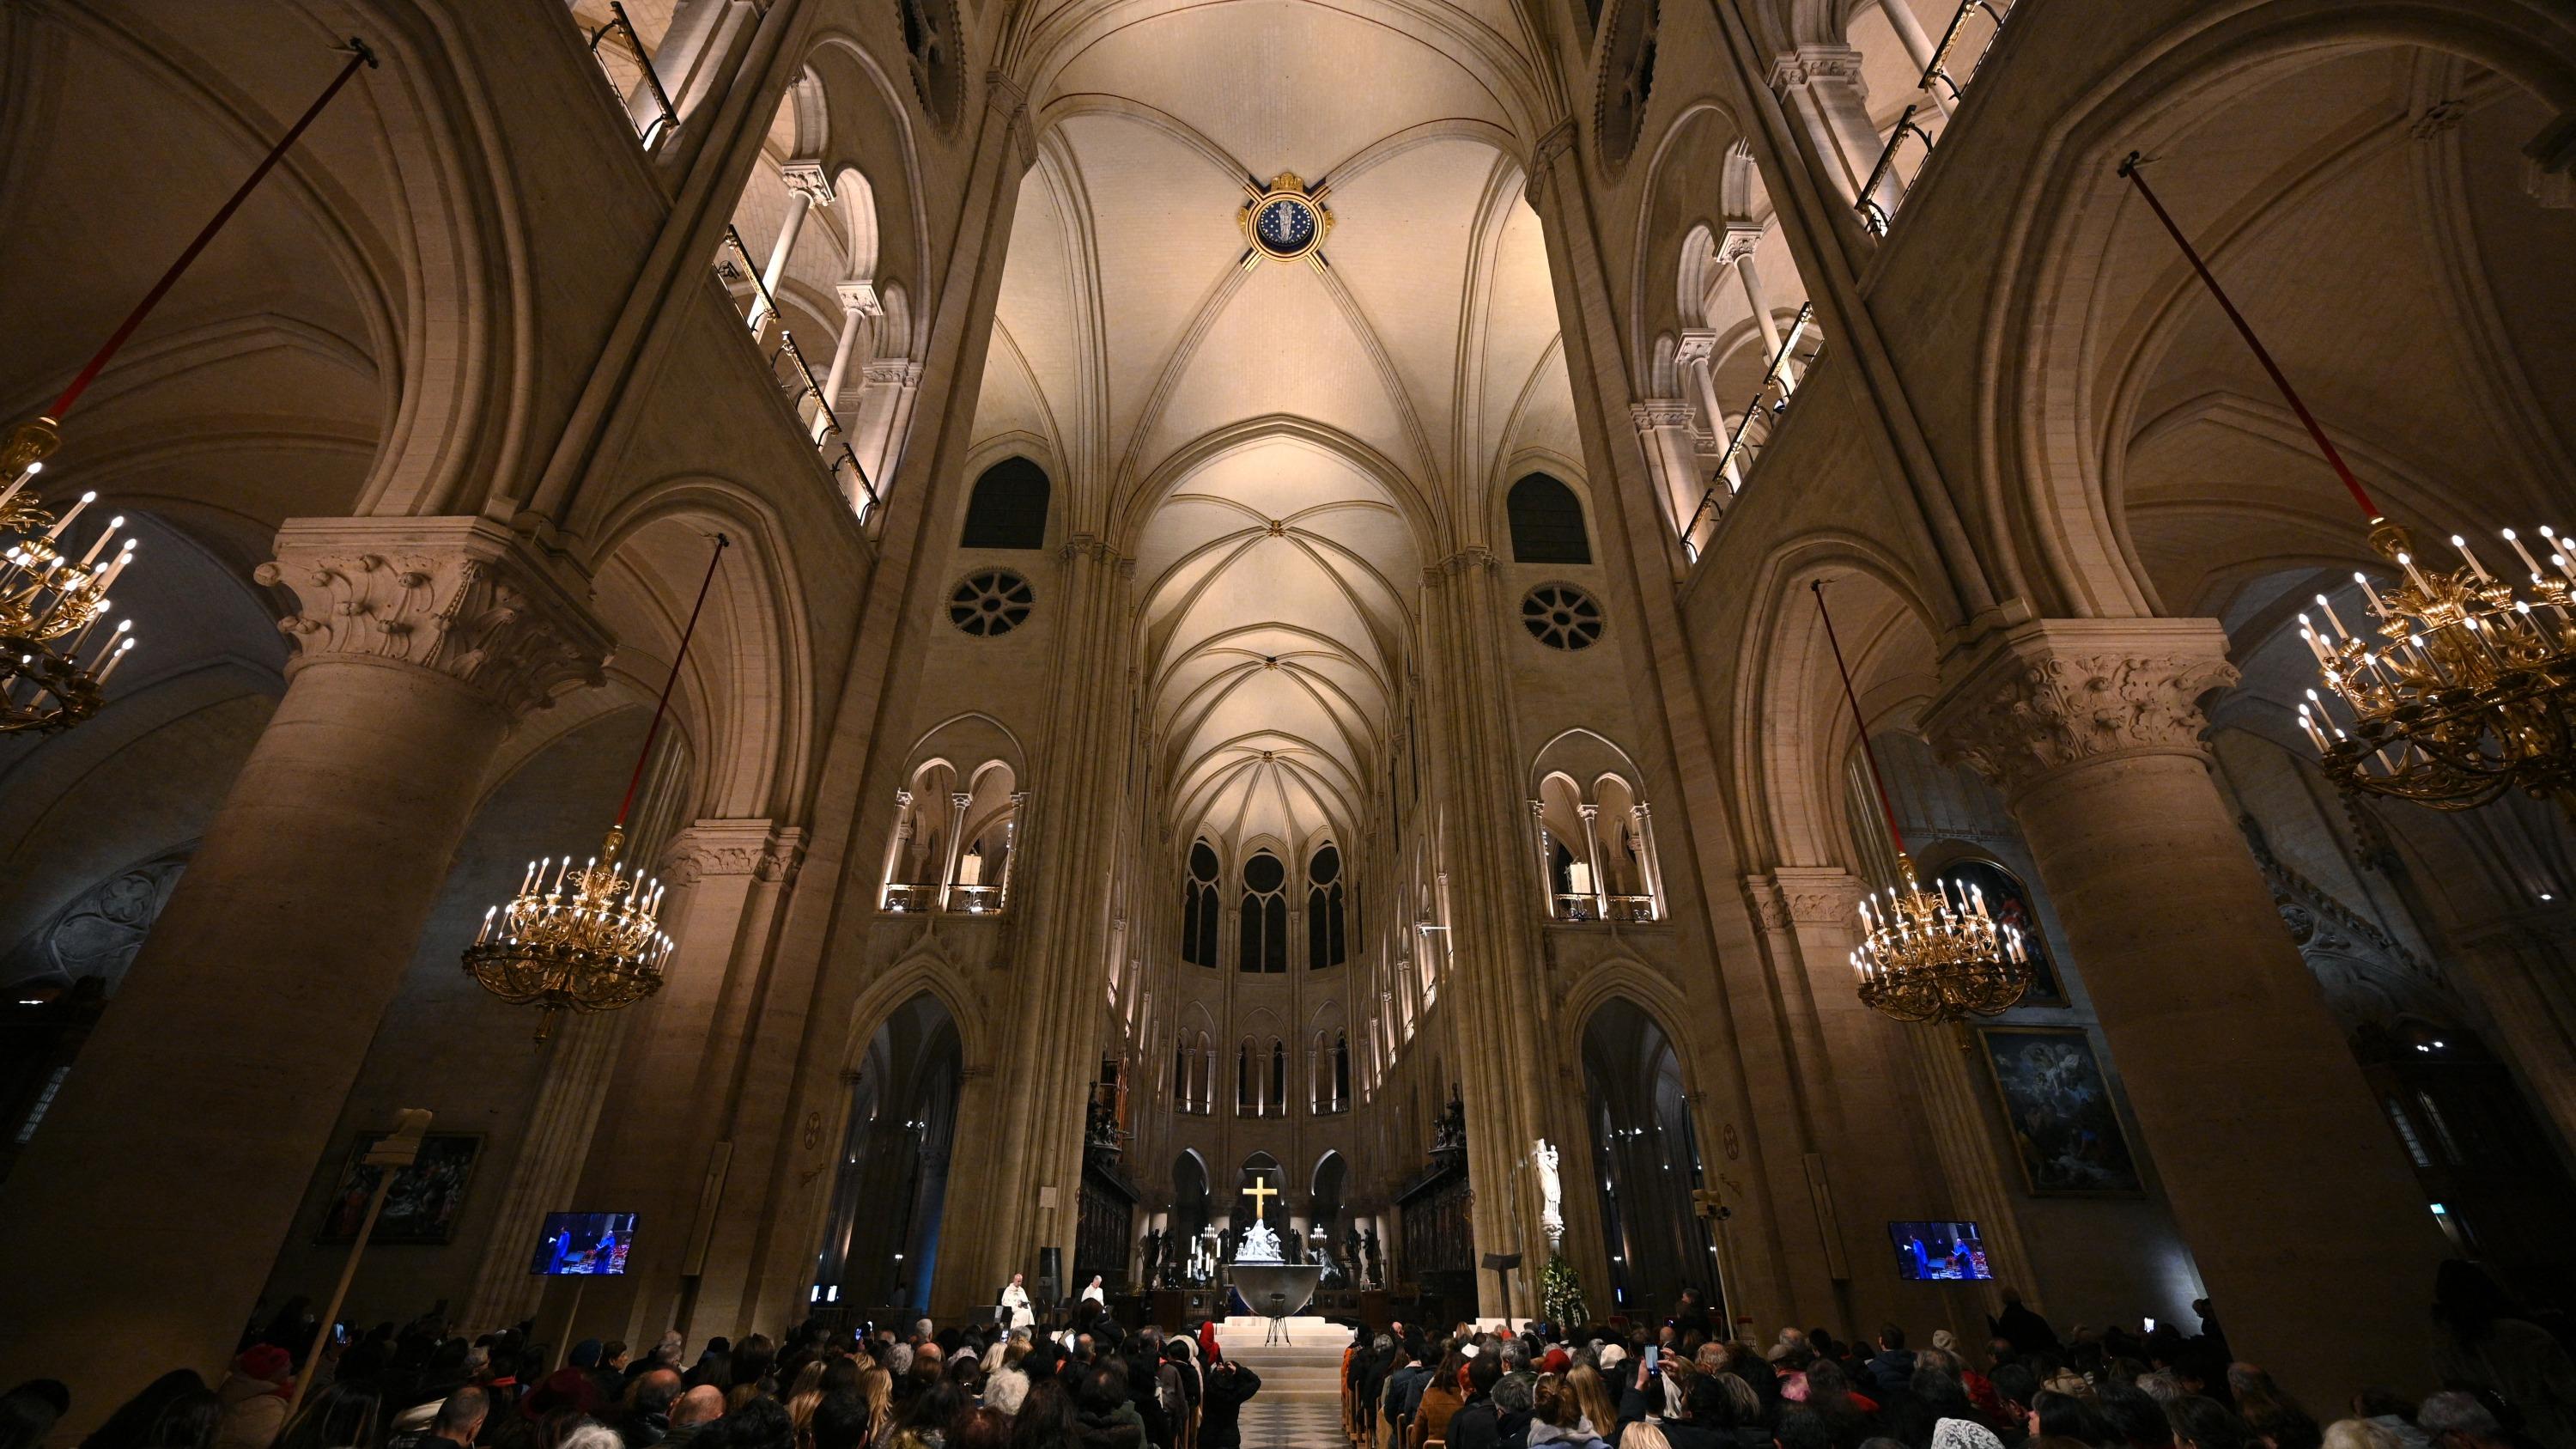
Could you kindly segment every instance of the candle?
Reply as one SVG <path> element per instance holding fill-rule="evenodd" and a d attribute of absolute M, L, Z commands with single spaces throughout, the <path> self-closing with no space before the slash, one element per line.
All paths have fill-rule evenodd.
<path fill-rule="evenodd" d="M 2396 555 L 2396 560 L 2418 592 L 2428 603 L 2432 600 L 2433 592 L 2428 583 L 2415 565 L 2410 553 L 2401 552 Z"/>
<path fill-rule="evenodd" d="M 2329 652 L 2309 623 L 2307 616 L 2303 614 L 2298 616 L 2301 624 L 2301 638 L 2309 645 L 2316 660 L 2322 666 L 2330 665 L 2332 661 Z"/>
<path fill-rule="evenodd" d="M 2491 577 L 2468 547 L 2463 537 L 2455 533 L 2450 540 L 2454 547 L 2459 551 L 2481 583 L 2492 582 Z"/>
<path fill-rule="evenodd" d="M 69 525 L 90 502 L 94 501 L 97 495 L 94 490 L 84 493 L 68 511 L 47 532 L 44 536 L 48 541 L 57 540 Z"/>
<path fill-rule="evenodd" d="M 120 515 L 111 519 L 106 529 L 99 534 L 79 562 L 79 567 L 86 571 L 116 531 L 125 525 L 125 518 Z"/>
<path fill-rule="evenodd" d="M 135 641 L 129 638 L 115 648 L 115 652 L 109 657 L 106 667 L 98 674 L 98 684 L 103 686 L 116 667 L 132 648 Z"/>
<path fill-rule="evenodd" d="M 2540 566 L 2522 544 L 2513 529 L 2507 528 L 2501 531 L 2503 537 L 2512 547 L 2521 560 L 2530 571 L 2533 580 L 2536 584 L 2541 577 Z"/>
<path fill-rule="evenodd" d="M 2306 705 L 2302 704 L 2298 710 L 2299 721 L 2321 754 L 2327 750 L 2327 742 L 2323 734 L 2318 728 Z"/>
<path fill-rule="evenodd" d="M 2354 581 L 2362 587 L 2375 613 L 2383 619 L 2390 618 L 2390 611 L 2366 575 L 2357 570 L 2353 575 Z"/>
<path fill-rule="evenodd" d="M 2351 636 L 2347 628 L 2341 624 L 2340 619 L 2327 596 L 2321 593 L 2315 596 L 2315 601 L 2325 613 L 2336 633 L 2340 642 L 2348 642 Z"/>

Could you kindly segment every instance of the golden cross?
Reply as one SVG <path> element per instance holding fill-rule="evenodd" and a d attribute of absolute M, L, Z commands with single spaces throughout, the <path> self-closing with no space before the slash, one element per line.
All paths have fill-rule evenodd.
<path fill-rule="evenodd" d="M 1256 1218 L 1266 1217 L 1266 1197 L 1283 1195 L 1279 1190 L 1270 1188 L 1256 1175 L 1254 1185 L 1244 1191 L 1243 1195 L 1255 1198 L 1255 1212 Z"/>

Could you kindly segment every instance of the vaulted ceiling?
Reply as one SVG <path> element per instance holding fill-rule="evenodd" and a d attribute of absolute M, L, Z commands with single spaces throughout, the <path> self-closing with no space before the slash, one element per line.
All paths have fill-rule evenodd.
<path fill-rule="evenodd" d="M 976 431 L 984 439 L 1017 434 L 1052 456 L 1072 528 L 1099 533 L 1137 558 L 1143 657 L 1175 832 L 1303 842 L 1361 819 L 1411 642 L 1422 565 L 1492 532 L 1499 490 L 1517 461 L 1579 458 L 1544 246 L 1520 162 L 1545 106 L 1525 17 L 1506 0 L 1228 0 L 1188 7 L 1165 0 L 1076 0 L 1025 15 L 1015 43 L 1041 122 L 1040 161 L 1023 184 Z M 1315 261 L 1249 260 L 1239 216 L 1259 186 L 1285 171 L 1321 186 L 1334 224 Z"/>

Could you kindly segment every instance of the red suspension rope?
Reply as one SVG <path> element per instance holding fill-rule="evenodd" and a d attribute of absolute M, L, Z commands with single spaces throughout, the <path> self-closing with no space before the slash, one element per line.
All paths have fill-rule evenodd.
<path fill-rule="evenodd" d="M 660 697 L 614 825 L 621 828 L 627 820 L 667 710 L 667 704 L 685 661 L 704 605 L 729 540 L 722 532 L 714 534 L 714 551 L 683 633 L 678 650 Z"/>
<path fill-rule="evenodd" d="M 2117 173 L 2130 182 L 2185 256 L 2200 279 L 2241 336 L 2372 525 L 2385 519 L 2283 372 L 2210 271 L 2200 254 L 2169 215 L 2143 177 L 2140 153 L 2132 152 L 2121 164 Z"/>
<path fill-rule="evenodd" d="M 59 422 L 117 352 L 260 183 L 362 65 L 372 69 L 379 63 L 374 53 L 361 39 L 349 40 L 350 60 L 271 150 L 94 355 L 55 402 L 48 415 Z"/>
<path fill-rule="evenodd" d="M 1900 855 L 1907 854 L 1907 847 L 1856 697 L 1825 600 L 1824 583 L 1820 578 L 1811 584 L 1862 749 L 1891 837 Z"/>

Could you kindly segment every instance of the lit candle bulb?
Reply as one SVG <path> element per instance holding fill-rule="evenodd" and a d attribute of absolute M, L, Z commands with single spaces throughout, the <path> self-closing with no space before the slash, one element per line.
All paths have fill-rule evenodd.
<path fill-rule="evenodd" d="M 2429 602 L 2432 596 L 2432 591 L 2428 583 L 2418 569 L 2410 553 L 2401 552 L 2394 556 L 2419 594 Z"/>
<path fill-rule="evenodd" d="M 2390 618 L 2390 611 L 2370 580 L 2364 572 L 2356 571 L 2353 576 L 2355 582 L 2361 586 L 2374 612 L 2383 619 Z"/>
<path fill-rule="evenodd" d="M 102 592 L 113 585 L 135 556 L 138 541 L 129 537 L 98 583 L 97 589 Z"/>
<path fill-rule="evenodd" d="M 2317 662 L 2321 665 L 2331 665 L 2332 658 L 2328 650 L 2309 622 L 2308 616 L 2302 614 L 2298 616 L 2301 625 L 2300 636 L 2309 646 Z"/>
<path fill-rule="evenodd" d="M 58 539 L 69 525 L 97 496 L 94 490 L 82 495 L 60 520 L 54 523 L 44 536 L 49 541 Z"/>
<path fill-rule="evenodd" d="M 97 677 L 98 684 L 102 687 L 118 665 L 134 646 L 135 640 L 128 638 L 118 645 Z"/>
<path fill-rule="evenodd" d="M 2450 541 L 2466 561 L 2481 583 L 2492 582 L 2492 578 L 2466 544 L 2462 535 L 2451 535 Z"/>
<path fill-rule="evenodd" d="M 2328 745 L 2324 735 L 2319 729 L 2307 705 L 2303 704 L 2298 707 L 2298 720 L 2321 754 L 2327 751 Z"/>
<path fill-rule="evenodd" d="M 2534 582 L 2538 582 L 2541 575 L 2540 566 L 2520 541 L 2515 531 L 2509 527 L 2501 531 L 2503 537 L 2530 571 Z"/>
<path fill-rule="evenodd" d="M 88 550 L 82 557 L 77 567 L 86 572 L 114 533 L 126 523 L 125 517 L 121 516 L 112 517 L 107 527 L 96 537 Z"/>

